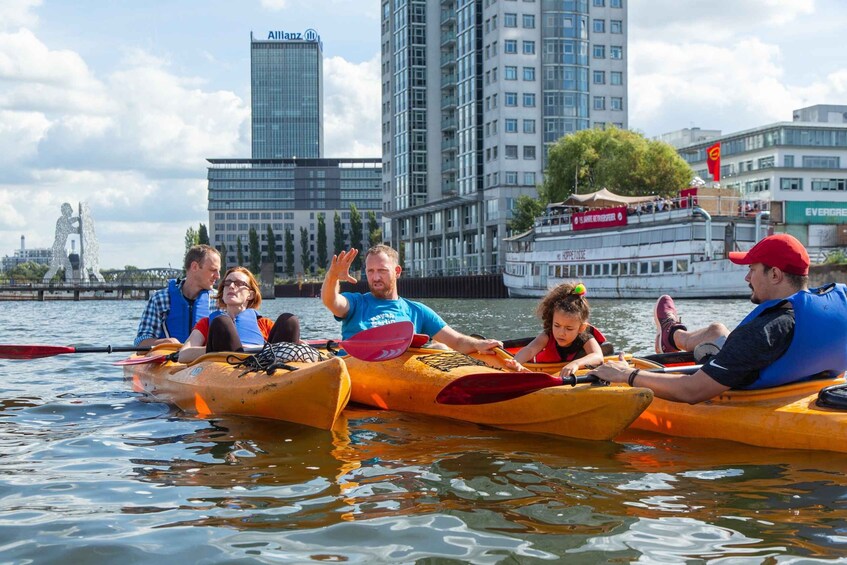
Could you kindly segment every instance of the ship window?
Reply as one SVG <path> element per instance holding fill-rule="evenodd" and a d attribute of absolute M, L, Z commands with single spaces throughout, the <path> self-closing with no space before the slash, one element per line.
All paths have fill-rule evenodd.
<path fill-rule="evenodd" d="M 676 263 L 677 271 L 678 272 L 687 272 L 688 270 L 688 260 L 684 259 L 678 259 Z"/>
<path fill-rule="evenodd" d="M 612 264 L 611 265 L 611 275 L 614 276 L 618 276 L 619 263 L 614 263 Z"/>
<path fill-rule="evenodd" d="M 621 263 L 620 266 L 620 272 L 621 276 L 627 276 L 629 273 L 629 264 L 627 263 Z"/>
<path fill-rule="evenodd" d="M 608 276 L 610 272 L 610 264 L 606 263 L 602 265 L 603 269 L 603 275 L 604 275 Z"/>
<path fill-rule="evenodd" d="M 576 268 L 576 278 L 580 278 L 584 276 L 584 265 L 577 265 Z"/>
<path fill-rule="evenodd" d="M 663 262 L 663 272 L 666 273 L 672 273 L 673 271 L 673 260 L 666 260 L 664 261 Z"/>
<path fill-rule="evenodd" d="M 632 262 L 634 263 L 630 263 L 630 269 L 629 271 L 630 275 L 634 275 L 638 273 L 638 263 Z"/>
<path fill-rule="evenodd" d="M 650 272 L 656 274 L 660 273 L 660 262 L 658 261 L 651 261 L 651 267 Z"/>

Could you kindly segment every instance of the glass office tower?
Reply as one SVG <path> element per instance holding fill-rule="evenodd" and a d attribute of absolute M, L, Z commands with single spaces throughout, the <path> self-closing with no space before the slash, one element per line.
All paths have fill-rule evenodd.
<path fill-rule="evenodd" d="M 270 32 L 266 40 L 257 40 L 251 32 L 251 99 L 252 121 L 252 158 L 260 159 L 322 158 L 323 152 L 322 44 L 315 33 L 312 39 L 291 39 L 286 35 Z M 296 36 L 310 36 L 307 32 Z"/>

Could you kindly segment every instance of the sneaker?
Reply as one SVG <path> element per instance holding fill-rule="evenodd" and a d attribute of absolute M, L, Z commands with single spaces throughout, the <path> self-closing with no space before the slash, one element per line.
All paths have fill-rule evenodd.
<path fill-rule="evenodd" d="M 687 329 L 681 322 L 681 320 L 677 313 L 673 299 L 668 295 L 663 295 L 657 300 L 654 312 L 654 319 L 657 329 L 657 333 L 655 343 L 655 349 L 656 353 L 667 353 L 680 351 L 670 339 L 671 333 L 674 329 Z"/>

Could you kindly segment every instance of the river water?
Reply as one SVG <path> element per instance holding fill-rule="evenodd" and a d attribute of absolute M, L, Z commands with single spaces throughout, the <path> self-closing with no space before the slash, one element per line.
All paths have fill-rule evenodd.
<path fill-rule="evenodd" d="M 437 562 L 510 563 L 686 562 L 777 563 L 847 562 L 847 455 L 820 452 L 760 449 L 729 442 L 673 438 L 629 431 L 613 442 L 592 442 L 488 429 L 470 424 L 363 408 L 349 408 L 331 432 L 280 422 L 231 417 L 206 420 L 188 416 L 166 405 L 142 401 L 123 380 L 121 369 L 110 364 L 122 355 L 78 354 L 28 361 L 0 360 L 0 563 L 266 563 L 323 561 L 359 563 Z M 0 342 L 90 345 L 130 345 L 144 302 L 0 302 Z M 504 339 L 532 335 L 538 328 L 531 300 L 427 300 L 455 329 Z M 653 342 L 651 301 L 592 301 L 592 320 L 621 350 L 649 353 Z M 302 318 L 304 338 L 337 337 L 339 326 L 316 299 L 278 299 L 264 303 L 264 315 L 294 311 Z M 690 328 L 715 319 L 732 326 L 751 308 L 747 301 L 680 300 L 677 305 Z"/>

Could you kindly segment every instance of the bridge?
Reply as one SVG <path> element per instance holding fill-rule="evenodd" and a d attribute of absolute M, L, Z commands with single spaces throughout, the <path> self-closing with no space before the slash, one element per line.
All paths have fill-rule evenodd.
<path fill-rule="evenodd" d="M 166 286 L 168 280 L 182 275 L 182 269 L 166 268 L 137 269 L 122 271 L 108 271 L 103 273 L 105 281 L 75 281 L 71 282 L 53 281 L 46 283 L 39 280 L 23 280 L 12 277 L 0 277 L 0 300 L 72 300 L 95 299 L 148 299 L 152 292 Z"/>

